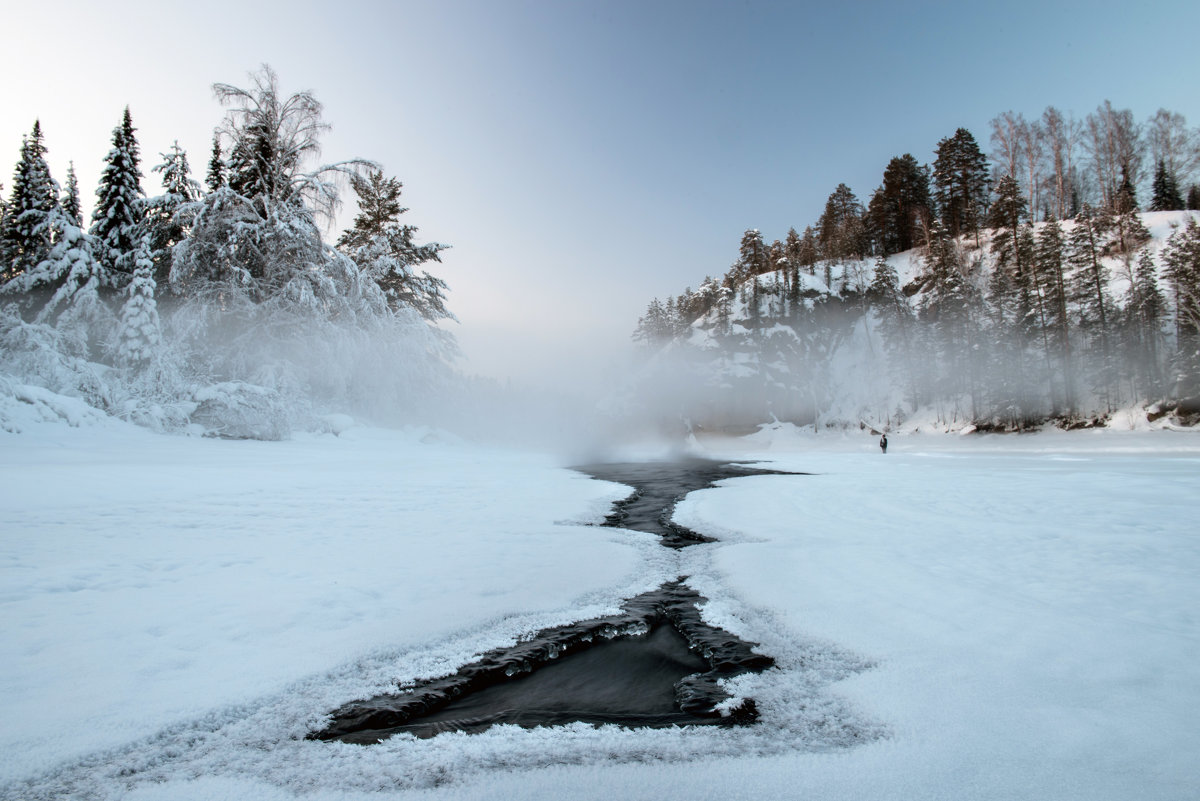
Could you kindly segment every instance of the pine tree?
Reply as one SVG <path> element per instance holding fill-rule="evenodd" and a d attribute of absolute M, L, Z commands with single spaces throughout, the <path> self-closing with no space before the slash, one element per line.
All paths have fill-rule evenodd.
<path fill-rule="evenodd" d="M 632 337 L 634 341 L 653 349 L 657 349 L 672 339 L 675 334 L 676 326 L 674 311 L 656 297 L 649 303 L 646 313 L 640 318 Z"/>
<path fill-rule="evenodd" d="M 56 206 L 45 217 L 37 234 L 55 242 L 47 256 L 34 267 L 15 277 L 2 287 L 3 294 L 23 296 L 26 304 L 34 309 L 34 322 L 50 323 L 64 329 L 81 326 L 99 332 L 108 321 L 108 311 L 98 294 L 102 285 L 103 270 L 96 257 L 94 240 L 71 221 L 63 210 Z"/>
<path fill-rule="evenodd" d="M 154 277 L 157 284 L 165 284 L 169 278 L 173 248 L 187 237 L 190 228 L 182 218 L 185 207 L 199 198 L 200 190 L 198 183 L 191 178 L 186 152 L 175 142 L 168 152 L 160 154 L 163 161 L 151 169 L 160 174 L 164 193 L 158 196 L 146 199 L 143 203 L 145 215 L 144 224 L 149 236 L 150 256 L 155 265 Z"/>
<path fill-rule="evenodd" d="M 946 228 L 935 222 L 930 231 L 930 241 L 925 260 L 925 266 L 928 277 L 927 291 L 922 302 L 922 318 L 931 325 L 936 336 L 933 348 L 940 354 L 942 393 L 944 397 L 956 397 L 970 392 L 974 404 L 978 375 L 978 366 L 973 358 L 976 344 L 975 313 L 979 305 L 976 291 L 966 274 L 966 265 L 955 241 Z"/>
<path fill-rule="evenodd" d="M 1187 201 L 1186 206 L 1188 210 L 1200 210 L 1200 185 L 1192 184 L 1188 191 Z"/>
<path fill-rule="evenodd" d="M 1085 204 L 1077 217 L 1068 239 L 1066 253 L 1069 275 L 1069 298 L 1078 311 L 1079 327 L 1088 344 L 1089 364 L 1087 370 L 1092 388 L 1100 395 L 1108 409 L 1112 409 L 1116 401 L 1114 332 L 1116 315 L 1115 305 L 1108 291 L 1109 271 L 1100 258 L 1109 241 L 1109 231 L 1114 223 L 1101 211 L 1095 210 Z"/>
<path fill-rule="evenodd" d="M 1155 265 L 1148 251 L 1143 250 L 1138 260 L 1133 282 L 1128 293 L 1125 312 L 1126 318 L 1128 361 L 1134 368 L 1136 384 L 1141 388 L 1142 397 L 1148 399 L 1160 396 L 1162 391 L 1162 373 L 1160 361 L 1162 321 L 1166 312 L 1166 301 L 1158 285 Z"/>
<path fill-rule="evenodd" d="M 816 233 L 812 226 L 807 226 L 801 239 L 799 254 L 800 265 L 805 268 L 810 275 L 815 275 L 815 265 L 820 259 L 820 249 Z"/>
<path fill-rule="evenodd" d="M 756 325 L 761 313 L 761 288 L 758 277 L 769 269 L 768 252 L 761 233 L 756 229 L 749 229 L 744 232 L 739 247 L 739 258 L 731 270 L 734 286 L 741 285 L 744 289 L 748 288 L 748 295 L 746 299 L 750 320 Z"/>
<path fill-rule="evenodd" d="M 928 168 L 920 166 L 911 153 L 891 159 L 885 171 L 882 184 L 872 197 L 867 214 L 871 233 L 879 253 L 888 255 L 909 250 L 921 243 L 932 216 Z"/>
<path fill-rule="evenodd" d="M 441 261 L 439 253 L 449 247 L 441 243 L 416 244 L 414 240 L 418 228 L 399 223 L 400 216 L 408 210 L 400 205 L 402 184 L 397 178 L 385 178 L 380 170 L 371 170 L 364 176 L 354 175 L 350 180 L 358 198 L 359 210 L 352 226 L 339 237 L 338 247 L 356 263 L 362 272 L 379 286 L 393 309 L 404 307 L 415 308 L 427 321 L 454 317 L 445 307 L 446 283 L 424 271 L 414 269 L 423 264 Z"/>
<path fill-rule="evenodd" d="M 1176 382 L 1173 391 L 1176 397 L 1185 398 L 1200 395 L 1200 226 L 1193 215 L 1185 227 L 1171 235 L 1163 254 L 1167 266 L 1166 277 L 1172 293 L 1175 316 L 1177 351 L 1175 361 Z"/>
<path fill-rule="evenodd" d="M 952 137 L 945 138 L 938 143 L 933 171 L 935 198 L 942 221 L 952 238 L 972 231 L 977 234 L 987 209 L 987 161 L 970 132 L 960 127 Z"/>
<path fill-rule="evenodd" d="M 211 156 L 208 165 L 205 185 L 209 192 L 214 192 L 226 185 L 226 167 L 222 157 L 219 135 L 214 133 Z"/>
<path fill-rule="evenodd" d="M 788 267 L 788 285 L 787 298 L 789 313 L 796 307 L 800 299 L 800 284 L 799 273 L 803 263 L 803 245 L 800 237 L 793 226 L 789 230 L 784 242 L 784 254 Z"/>
<path fill-rule="evenodd" d="M 1035 294 L 1035 283 L 1033 271 L 1034 247 L 1020 221 L 1025 215 L 1025 201 L 1017 183 L 1010 175 L 1004 175 L 997 184 L 996 199 L 989 211 L 989 225 L 996 230 L 990 249 L 996 260 L 994 279 L 989 293 L 997 323 L 1002 326 L 1009 322 L 1016 326 L 1014 333 L 1015 341 L 1022 344 L 1035 326 L 1030 326 L 1030 316 L 1040 303 Z M 1011 322 L 1006 314 L 1010 308 L 1013 314 Z"/>
<path fill-rule="evenodd" d="M 1160 158 L 1157 163 L 1152 188 L 1151 211 L 1163 211 L 1180 210 L 1184 208 L 1184 201 L 1180 193 L 1175 177 L 1168 171 L 1164 160 Z"/>
<path fill-rule="evenodd" d="M 1133 182 L 1127 169 L 1123 166 L 1121 170 L 1122 178 L 1115 196 L 1115 211 L 1114 220 L 1120 252 L 1124 255 L 1127 266 L 1132 273 L 1132 253 L 1151 237 L 1145 228 L 1138 213 L 1138 203 Z"/>
<path fill-rule="evenodd" d="M 863 258 L 869 250 L 864 216 L 865 212 L 862 205 L 849 187 L 843 183 L 837 187 L 827 200 L 824 211 L 818 223 L 819 239 L 823 258 L 838 261 Z"/>
<path fill-rule="evenodd" d="M 62 209 L 75 227 L 82 227 L 82 214 L 81 201 L 78 183 L 72 161 L 69 165 L 65 189 L 61 201 Z"/>
<path fill-rule="evenodd" d="M 116 355 L 119 364 L 136 368 L 146 365 L 155 357 L 161 341 L 161 330 L 155 299 L 154 263 L 152 259 L 149 237 L 142 239 L 135 251 L 134 270 L 128 289 L 128 297 L 121 310 Z"/>
<path fill-rule="evenodd" d="M 51 236 L 52 226 L 48 225 L 48 214 L 58 208 L 59 187 L 51 176 L 45 160 L 46 148 L 42 140 L 40 121 L 35 121 L 31 134 L 23 139 L 20 159 L 16 167 L 5 225 L 0 242 L 4 264 L 0 265 L 0 279 L 7 280 L 32 269 L 46 257 L 53 243 Z"/>
<path fill-rule="evenodd" d="M 1062 397 L 1067 412 L 1073 414 L 1076 402 L 1067 303 L 1068 291 L 1064 271 L 1064 244 L 1062 228 L 1055 219 L 1042 227 L 1036 238 L 1034 265 L 1038 276 L 1038 284 L 1042 289 L 1045 323 L 1050 330 L 1049 338 L 1054 355 L 1061 361 Z"/>
<path fill-rule="evenodd" d="M 107 273 L 106 280 L 113 285 L 121 284 L 132 270 L 133 254 L 139 239 L 139 226 L 142 221 L 141 200 L 144 194 L 141 185 L 142 174 L 139 170 L 139 149 L 129 110 L 126 106 L 122 121 L 114 130 L 112 147 L 106 157 L 106 164 L 97 191 L 97 203 L 92 216 L 93 221 L 89 233 L 97 242 L 99 258 Z"/>

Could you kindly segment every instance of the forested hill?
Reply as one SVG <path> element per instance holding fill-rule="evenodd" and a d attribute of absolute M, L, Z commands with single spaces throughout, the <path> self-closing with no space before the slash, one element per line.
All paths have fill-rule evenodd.
<path fill-rule="evenodd" d="M 1019 429 L 1054 419 L 1069 426 L 1102 420 L 1117 409 L 1157 405 L 1152 411 L 1193 408 L 1200 389 L 1197 344 L 1200 261 L 1200 212 L 1178 211 L 1109 215 L 1083 214 L 1073 220 L 991 228 L 955 237 L 936 224 L 929 245 L 875 258 L 819 259 L 809 266 L 779 262 L 738 275 L 757 253 L 767 252 L 757 231 L 747 231 L 733 280 L 710 280 L 668 303 L 652 302 L 635 335 L 646 347 L 646 361 L 621 394 L 621 406 L 642 409 L 668 423 L 739 431 L 772 419 L 831 426 Z"/>
<path fill-rule="evenodd" d="M 1190 410 L 1200 390 L 1200 233 L 1194 212 L 1200 206 L 1200 130 L 1189 128 L 1183 115 L 1162 109 L 1143 123 L 1106 101 L 1081 121 L 1051 106 L 1035 121 L 1009 111 L 992 119 L 989 155 L 964 127 L 938 142 L 930 166 L 907 154 L 891 159 L 866 206 L 845 183 L 834 188 L 817 223 L 768 245 L 758 230 L 746 230 L 728 273 L 664 301 L 653 299 L 633 335 L 652 358 L 623 399 L 670 418 L 738 428 L 776 417 L 802 422 L 898 424 L 915 416 L 943 426 L 969 425 L 1018 428 L 1055 418 L 1072 425 L 1134 405 Z"/>

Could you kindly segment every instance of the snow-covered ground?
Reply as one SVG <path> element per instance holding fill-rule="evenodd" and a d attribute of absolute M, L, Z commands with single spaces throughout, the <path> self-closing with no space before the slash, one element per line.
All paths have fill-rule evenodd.
<path fill-rule="evenodd" d="M 582 478 L 537 455 L 484 449 L 431 433 L 356 429 L 273 444 L 164 436 L 101 420 L 88 425 L 32 424 L 0 437 L 0 792 L 3 798 L 258 799 L 478 798 L 1177 799 L 1200 793 L 1200 664 L 1200 436 L 1190 432 L 1088 432 L 1005 436 L 895 435 L 885 457 L 868 434 L 803 434 L 781 426 L 745 441 L 706 444 L 710 451 L 816 475 L 747 477 L 687 496 L 675 519 L 722 541 L 669 554 L 646 535 L 579 525 L 599 518 L 622 488 Z M 740 730 L 493 729 L 481 735 L 391 740 L 372 748 L 301 740 L 331 708 L 404 679 L 452 671 L 465 658 L 541 627 L 595 615 L 679 572 L 710 600 L 704 614 L 777 657 L 779 669 L 741 679 L 736 689 L 757 699 L 764 725 Z"/>

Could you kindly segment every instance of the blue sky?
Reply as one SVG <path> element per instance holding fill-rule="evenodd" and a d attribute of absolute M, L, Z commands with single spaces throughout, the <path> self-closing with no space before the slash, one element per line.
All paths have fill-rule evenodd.
<path fill-rule="evenodd" d="M 845 181 L 865 202 L 890 158 L 908 152 L 927 163 L 938 140 L 964 125 L 988 148 L 988 120 L 1009 108 L 1035 118 L 1050 103 L 1083 117 L 1106 98 L 1143 120 L 1164 106 L 1200 125 L 1195 38 L 1200 26 L 1200 3 L 980 3 L 536 2 L 314 3 L 3 2 L 0 164 L 15 163 L 22 135 L 41 117 L 53 172 L 61 182 L 72 158 L 89 204 L 113 127 L 129 103 L 148 168 L 178 138 L 201 178 L 213 129 L 222 114 L 209 89 L 216 80 L 245 86 L 246 74 L 265 61 L 277 69 L 285 92 L 309 88 L 324 103 L 332 131 L 326 140 L 325 158 L 372 157 L 404 182 L 410 220 L 425 238 L 452 244 L 440 273 L 449 283 L 468 368 L 489 375 L 582 377 L 609 368 L 648 302 L 728 269 L 743 229 L 757 226 L 770 240 L 815 221 L 831 189 Z M 0 167 L 7 192 L 12 168 Z"/>

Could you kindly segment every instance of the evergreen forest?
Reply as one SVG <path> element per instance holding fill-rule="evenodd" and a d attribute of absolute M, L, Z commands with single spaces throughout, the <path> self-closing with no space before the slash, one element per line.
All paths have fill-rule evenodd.
<path fill-rule="evenodd" d="M 37 120 L 23 140 L 12 180 L 0 203 L 0 373 L 19 377 L 30 386 L 9 386 L 10 393 L 29 394 L 39 387 L 84 400 L 89 406 L 160 429 L 203 423 L 228 436 L 280 437 L 314 402 L 335 401 L 400 413 L 417 403 L 429 386 L 445 380 L 456 344 L 438 322 L 453 318 L 446 305 L 446 283 L 424 270 L 447 245 L 417 242 L 417 228 L 404 223 L 400 181 L 368 159 L 320 163 L 321 137 L 328 128 L 319 102 L 308 92 L 283 94 L 276 74 L 264 65 L 245 87 L 216 83 L 213 91 L 226 112 L 214 135 L 202 179 L 193 176 L 189 155 L 174 144 L 147 165 L 129 107 L 115 125 L 90 220 L 85 220 L 73 163 L 61 185 L 49 172 L 43 131 Z M 349 185 L 359 209 L 350 227 L 332 244 L 322 235 Z M 162 193 L 146 193 L 148 172 L 158 175 Z"/>

